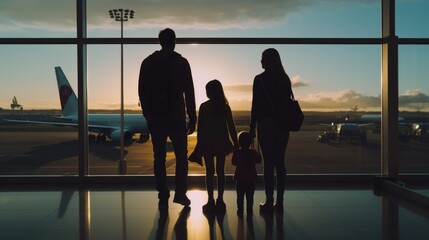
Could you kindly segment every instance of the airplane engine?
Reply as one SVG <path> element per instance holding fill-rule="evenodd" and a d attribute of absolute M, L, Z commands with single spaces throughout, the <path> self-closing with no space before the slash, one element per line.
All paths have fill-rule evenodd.
<path fill-rule="evenodd" d="M 148 141 L 150 137 L 151 136 L 147 133 L 142 133 L 141 132 L 140 137 L 138 142 L 140 143 L 144 143 Z"/>
<path fill-rule="evenodd" d="M 121 135 L 121 131 L 120 130 L 116 130 L 111 133 L 110 137 L 112 140 L 112 141 L 116 142 L 120 142 Z M 128 131 L 124 131 L 124 142 L 126 142 L 132 139 L 132 134 Z"/>

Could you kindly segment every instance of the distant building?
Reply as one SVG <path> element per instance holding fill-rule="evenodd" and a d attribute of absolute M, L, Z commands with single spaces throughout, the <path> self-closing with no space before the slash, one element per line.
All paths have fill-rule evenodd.
<path fill-rule="evenodd" d="M 23 106 L 20 104 L 18 102 L 16 98 L 16 96 L 14 96 L 14 98 L 12 100 L 11 109 L 14 110 L 16 109 L 23 110 Z"/>

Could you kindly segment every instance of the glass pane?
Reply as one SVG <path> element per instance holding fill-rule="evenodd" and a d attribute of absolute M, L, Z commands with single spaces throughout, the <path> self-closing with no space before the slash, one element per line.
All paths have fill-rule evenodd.
<path fill-rule="evenodd" d="M 380 47 L 375 45 L 338 45 L 332 46 L 322 45 L 277 45 L 286 70 L 292 79 L 294 92 L 306 114 L 304 126 L 300 132 L 292 133 L 285 159 L 289 173 L 343 173 L 380 172 L 380 134 L 370 116 L 380 117 Z M 273 46 L 259 45 L 177 45 L 176 50 L 189 60 L 192 70 L 196 95 L 197 107 L 206 100 L 205 84 L 212 79 L 219 79 L 223 85 L 234 116 L 238 131 L 247 130 L 249 125 L 253 78 L 262 71 L 260 60 L 262 51 Z M 88 65 L 89 103 L 90 113 L 119 113 L 120 99 L 120 45 L 90 45 L 88 49 Z M 142 115 L 138 105 L 137 82 L 141 61 L 160 47 L 156 45 L 125 45 L 124 50 L 124 102 L 127 113 Z M 91 174 L 117 174 L 120 155 L 120 147 L 108 139 L 104 144 L 91 143 L 90 158 Z M 133 143 L 125 145 L 125 156 L 128 166 L 128 174 L 153 174 L 153 157 L 151 141 L 141 144 L 137 143 L 140 133 L 135 133 Z M 360 129 L 359 133 L 367 136 L 366 144 L 361 144 L 360 139 L 355 135 L 340 142 L 331 131 L 333 122 L 338 125 L 343 124 L 355 125 Z M 171 146 L 168 146 L 167 163 L 169 174 L 174 174 L 174 156 Z M 190 174 L 204 173 L 204 168 L 190 162 Z M 196 141 L 196 134 L 188 137 L 188 152 L 193 151 Z M 226 174 L 233 174 L 235 169 L 231 164 L 229 155 L 225 168 Z M 324 131 L 329 138 L 317 142 L 318 138 Z M 262 164 L 257 169 L 262 174 Z"/>
<path fill-rule="evenodd" d="M 67 94 L 69 88 L 64 87 L 60 88 L 57 84 L 56 72 L 55 67 L 59 66 L 68 74 L 72 88 L 76 90 L 76 48 L 72 46 L 55 45 L 51 46 L 3 45 L 0 49 L 0 79 L 2 79 L 2 86 L 0 90 L 0 114 L 2 119 L 0 123 L 0 175 L 43 175 L 47 174 L 64 175 L 77 174 L 78 158 L 77 129 L 68 125 L 76 125 L 70 120 L 62 117 L 61 100 L 66 107 L 70 104 L 66 102 L 67 96 L 72 100 L 72 95 Z"/>
<path fill-rule="evenodd" d="M 121 76 L 121 50 L 120 45 L 90 45 L 88 48 L 88 101 L 90 133 L 89 173 L 93 175 L 118 174 L 118 162 L 121 158 L 120 134 Z M 139 106 L 139 101 L 137 89 L 139 68 L 143 57 L 148 55 L 159 46 L 146 46 L 137 49 L 130 46 L 124 46 L 124 105 L 125 113 L 124 117 L 125 123 L 125 135 L 131 134 L 129 139 L 124 143 L 125 147 L 124 155 L 127 162 L 129 174 L 152 174 L 153 160 L 152 146 L 150 142 L 139 143 L 141 132 L 147 133 L 147 128 Z M 129 124 L 134 125 L 131 129 Z"/>
<path fill-rule="evenodd" d="M 427 14 L 429 7 L 429 0 L 421 0 L 417 1 L 396 1 L 396 32 L 399 37 L 418 38 L 429 38 L 429 30 L 427 26 L 427 22 L 429 21 L 429 15 Z"/>
<path fill-rule="evenodd" d="M 8 0 L 4 0 L 0 2 L 0 38 L 14 38 L 29 37 L 33 38 L 48 37 L 76 37 L 76 1 L 37 0 L 22 0 L 18 1 Z"/>
<path fill-rule="evenodd" d="M 122 7 L 136 11 L 134 18 L 124 23 L 124 37 L 152 37 L 157 36 L 159 30 L 168 26 L 181 31 L 180 37 L 380 37 L 381 11 L 381 1 L 340 1 L 322 1 L 280 1 L 276 0 L 262 1 L 205 1 L 201 2 L 193 1 L 140 1 L 126 2 L 119 0 L 107 2 L 100 0 L 88 0 L 88 37 L 120 37 L 120 24 L 109 16 L 108 11 L 113 9 Z"/>
<path fill-rule="evenodd" d="M 400 172 L 409 173 L 429 173 L 429 164 L 427 160 L 427 154 L 429 150 L 429 71 L 425 65 L 429 60 L 429 46 L 425 45 L 413 46 L 400 46 L 399 51 L 399 107 L 400 125 L 399 160 Z"/>

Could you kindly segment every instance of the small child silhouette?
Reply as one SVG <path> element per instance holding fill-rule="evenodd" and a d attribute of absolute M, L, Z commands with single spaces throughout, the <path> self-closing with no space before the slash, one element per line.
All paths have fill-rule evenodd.
<path fill-rule="evenodd" d="M 257 179 L 257 174 L 256 170 L 255 165 L 261 162 L 261 158 L 259 154 L 256 150 L 250 148 L 252 139 L 249 133 L 244 131 L 240 133 L 238 138 L 240 149 L 235 151 L 232 158 L 232 164 L 236 166 L 236 168 L 234 176 L 234 180 L 236 180 L 237 204 L 237 215 L 242 216 L 243 214 L 244 196 L 246 196 L 247 210 L 247 215 L 252 215 L 253 211 L 253 201 L 255 189 L 255 183 Z"/>

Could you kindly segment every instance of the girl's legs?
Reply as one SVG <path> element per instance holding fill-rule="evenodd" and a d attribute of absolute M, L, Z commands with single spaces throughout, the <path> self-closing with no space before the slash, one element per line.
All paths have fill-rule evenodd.
<path fill-rule="evenodd" d="M 224 168 L 226 155 L 219 155 L 217 156 L 216 157 L 216 165 L 217 183 L 218 197 L 216 202 L 216 206 L 219 210 L 223 210 L 227 207 L 226 206 L 224 202 L 223 197 L 225 185 L 225 177 Z"/>
<path fill-rule="evenodd" d="M 216 168 L 218 193 L 218 200 L 223 201 L 223 197 L 225 185 L 225 175 L 224 170 L 225 160 L 226 156 L 224 155 L 222 156 L 217 156 L 216 159 L 217 159 L 216 164 Z"/>
<path fill-rule="evenodd" d="M 213 184 L 214 180 L 214 157 L 212 156 L 204 156 L 205 163 L 206 167 L 206 185 L 208 196 L 208 200 L 207 204 L 203 206 L 203 208 L 212 207 L 212 204 L 214 207 L 214 193 L 213 195 L 214 188 Z"/>

